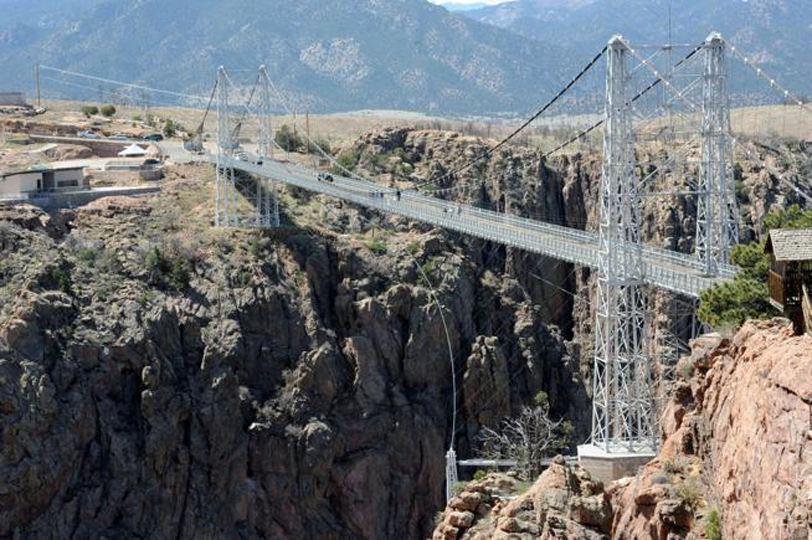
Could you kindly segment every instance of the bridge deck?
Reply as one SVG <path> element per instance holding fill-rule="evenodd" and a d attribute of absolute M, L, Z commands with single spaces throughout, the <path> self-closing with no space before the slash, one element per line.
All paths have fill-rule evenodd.
<path fill-rule="evenodd" d="M 296 165 L 275 161 L 266 161 L 262 166 L 235 159 L 224 158 L 224 165 L 316 192 L 321 193 L 387 213 L 400 215 L 412 219 L 576 264 L 595 268 L 598 264 L 598 236 L 594 233 L 513 216 L 465 205 L 461 205 L 410 192 L 403 192 L 400 200 L 395 200 L 394 191 L 372 183 L 334 175 L 334 183 L 317 181 L 317 172 Z M 697 299 L 701 291 L 717 283 L 731 279 L 737 270 L 733 265 L 722 268 L 719 277 L 710 278 L 703 275 L 703 268 L 699 261 L 688 255 L 653 247 L 644 246 L 645 283 Z M 375 192 L 385 191 L 386 197 L 374 197 Z"/>

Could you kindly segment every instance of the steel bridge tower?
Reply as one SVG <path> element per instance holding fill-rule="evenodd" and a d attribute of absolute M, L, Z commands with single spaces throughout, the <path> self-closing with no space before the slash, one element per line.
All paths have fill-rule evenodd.
<path fill-rule="evenodd" d="M 733 167 L 733 143 L 731 133 L 730 112 L 727 82 L 726 45 L 720 34 L 712 32 L 704 43 L 704 56 L 702 116 L 702 141 L 699 196 L 697 212 L 696 255 L 704 264 L 707 276 L 718 276 L 720 265 L 731 263 L 729 257 L 731 248 L 738 243 L 738 214 Z"/>
<path fill-rule="evenodd" d="M 258 161 L 264 162 L 273 158 L 273 147 L 274 141 L 272 125 L 272 113 L 271 82 L 264 65 L 260 67 L 258 80 L 259 104 L 258 121 L 259 125 L 258 136 Z M 260 227 L 279 227 L 280 223 L 278 199 L 278 183 L 272 179 L 265 182 L 257 182 L 257 200 L 259 204 L 257 208 L 258 223 Z"/>
<path fill-rule="evenodd" d="M 593 386 L 593 411 L 591 444 L 579 448 L 579 458 L 582 463 L 594 460 L 608 463 L 614 470 L 625 465 L 623 461 L 653 454 L 657 444 L 654 402 L 651 387 L 650 369 L 645 332 L 644 264 L 640 233 L 640 196 L 635 168 L 635 154 L 630 87 L 629 59 L 631 55 L 628 43 L 619 35 L 609 41 L 606 95 L 606 116 L 604 140 L 604 160 L 600 193 L 599 261 L 598 269 Z"/>
<path fill-rule="evenodd" d="M 217 108 L 218 120 L 217 143 L 215 189 L 215 214 L 214 219 L 216 227 L 232 227 L 237 226 L 236 211 L 236 195 L 235 172 L 230 163 L 233 158 L 235 146 L 234 133 L 231 127 L 231 120 L 229 100 L 229 86 L 230 82 L 224 67 L 220 66 L 218 70 L 217 87 Z"/>
<path fill-rule="evenodd" d="M 256 84 L 250 93 L 251 98 L 241 106 L 242 111 L 236 120 L 232 117 L 233 105 L 230 101 L 231 80 L 223 67 L 218 68 L 217 93 L 217 108 L 218 118 L 215 193 L 215 227 L 246 227 L 263 228 L 278 227 L 280 222 L 277 187 L 276 182 L 259 175 L 253 176 L 235 172 L 234 165 L 235 159 L 250 161 L 253 165 L 259 165 L 272 158 L 273 133 L 271 120 L 272 108 L 270 80 L 264 66 L 260 68 Z M 258 148 L 255 160 L 243 151 L 237 152 L 239 145 L 239 134 L 247 121 L 255 116 L 258 124 Z M 252 106 L 252 98 L 258 92 L 259 105 Z"/>

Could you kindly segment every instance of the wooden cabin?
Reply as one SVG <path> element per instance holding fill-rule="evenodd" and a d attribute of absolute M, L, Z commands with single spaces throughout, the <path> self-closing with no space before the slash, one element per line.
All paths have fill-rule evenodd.
<path fill-rule="evenodd" d="M 812 293 L 812 229 L 773 229 L 769 234 L 764 251 L 771 256 L 769 283 L 770 303 L 787 317 L 793 321 L 797 334 L 812 330 L 812 305 L 809 298 Z"/>

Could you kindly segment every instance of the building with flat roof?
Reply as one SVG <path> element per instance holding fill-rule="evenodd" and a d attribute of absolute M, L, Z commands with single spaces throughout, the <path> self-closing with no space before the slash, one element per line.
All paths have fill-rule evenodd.
<path fill-rule="evenodd" d="M 89 183 L 85 176 L 83 167 L 44 167 L 30 170 L 8 172 L 0 174 L 0 198 L 10 199 L 29 198 L 41 192 L 89 189 Z"/>

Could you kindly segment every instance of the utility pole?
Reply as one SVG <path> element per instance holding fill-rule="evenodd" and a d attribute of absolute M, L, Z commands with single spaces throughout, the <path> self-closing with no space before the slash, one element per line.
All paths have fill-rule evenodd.
<path fill-rule="evenodd" d="M 306 127 L 307 147 L 308 153 L 312 154 L 313 168 L 316 169 L 317 167 L 317 156 L 318 152 L 311 136 L 309 117 L 309 109 L 306 109 Z"/>
<path fill-rule="evenodd" d="M 725 43 L 720 34 L 714 32 L 709 35 L 704 44 L 705 57 L 703 79 L 702 126 L 702 143 L 700 175 L 700 193 L 697 212 L 696 255 L 704 264 L 707 276 L 716 276 L 719 272 L 719 265 L 730 264 L 730 251 L 738 242 L 738 211 L 735 190 L 729 100 L 727 82 L 726 49 Z"/>
<path fill-rule="evenodd" d="M 297 112 L 294 108 L 293 115 L 293 136 L 292 141 L 294 145 L 293 151 L 296 152 L 298 148 L 297 149 L 298 143 L 298 137 L 297 116 Z"/>
<path fill-rule="evenodd" d="M 622 37 L 616 36 L 609 41 L 606 98 L 606 120 L 604 134 L 604 160 L 600 190 L 600 218 L 593 388 L 593 410 L 591 444 L 579 447 L 579 460 L 586 467 L 610 461 L 612 469 L 635 466 L 653 456 L 657 443 L 655 415 L 645 331 L 644 267 L 640 237 L 640 196 L 636 171 L 629 68 L 630 48 Z"/>
<path fill-rule="evenodd" d="M 41 63 L 37 62 L 35 68 L 36 95 L 37 97 L 37 107 L 41 108 L 41 102 L 40 79 L 40 64 Z"/>

